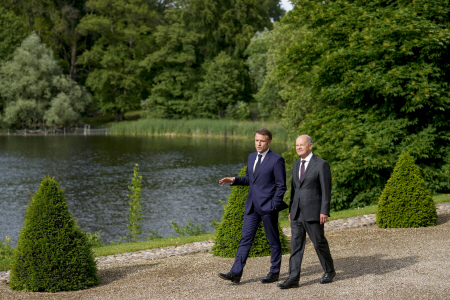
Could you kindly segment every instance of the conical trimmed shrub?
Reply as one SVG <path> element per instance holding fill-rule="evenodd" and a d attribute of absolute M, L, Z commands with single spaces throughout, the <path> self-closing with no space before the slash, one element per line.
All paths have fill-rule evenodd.
<path fill-rule="evenodd" d="M 414 159 L 406 152 L 401 155 L 394 169 L 393 173 L 387 183 L 378 201 L 378 207 L 376 215 L 376 221 L 379 228 L 413 228 L 431 226 L 435 226 L 437 223 L 436 207 L 433 201 L 431 192 L 425 187 L 425 182 L 420 173 L 419 169 L 415 164 Z"/>
<path fill-rule="evenodd" d="M 47 177 L 42 179 L 41 185 L 30 202 L 27 209 L 23 227 L 20 233 L 18 244 L 14 252 L 10 280 L 10 287 L 14 290 L 38 292 L 48 292 L 71 291 L 88 288 L 100 284 L 97 275 L 97 270 L 92 251 L 84 233 L 80 231 L 68 210 L 68 206 L 63 195 L 63 191 L 58 185 L 54 178 Z"/>
<path fill-rule="evenodd" d="M 241 238 L 246 199 L 247 199 L 249 188 L 248 186 L 233 186 L 226 205 L 225 204 L 222 220 L 217 230 L 215 242 L 213 249 L 213 254 L 217 256 L 226 257 L 235 257 L 238 246 Z M 262 222 L 255 236 L 249 255 L 251 257 L 269 256 L 271 252 L 269 244 Z M 289 253 L 286 237 L 279 226 L 280 240 L 283 254 Z M 240 170 L 238 176 L 245 176 L 246 172 L 246 166 Z"/>

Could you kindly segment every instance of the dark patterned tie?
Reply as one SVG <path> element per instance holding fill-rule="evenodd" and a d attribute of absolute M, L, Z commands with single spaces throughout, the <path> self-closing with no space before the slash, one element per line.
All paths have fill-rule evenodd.
<path fill-rule="evenodd" d="M 301 163 L 300 178 L 300 182 L 303 177 L 305 170 L 305 164 L 306 160 L 303 160 L 301 161 L 302 165 Z"/>
<path fill-rule="evenodd" d="M 261 163 L 261 160 L 262 156 L 260 153 L 258 156 L 258 160 L 255 167 L 253 174 L 255 175 L 256 174 L 259 167 Z"/>

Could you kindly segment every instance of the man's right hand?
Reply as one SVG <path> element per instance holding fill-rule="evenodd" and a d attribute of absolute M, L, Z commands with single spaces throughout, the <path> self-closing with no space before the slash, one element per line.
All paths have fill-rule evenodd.
<path fill-rule="evenodd" d="M 222 186 L 227 183 L 233 183 L 235 179 L 234 177 L 226 177 L 224 178 L 220 180 L 219 179 L 219 184 L 221 184 L 221 186 Z"/>
<path fill-rule="evenodd" d="M 290 212 L 288 216 L 289 222 L 291 222 L 290 214 Z"/>

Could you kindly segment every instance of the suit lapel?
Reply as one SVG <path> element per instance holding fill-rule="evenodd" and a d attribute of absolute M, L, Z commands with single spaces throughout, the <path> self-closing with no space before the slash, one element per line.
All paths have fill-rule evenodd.
<path fill-rule="evenodd" d="M 257 172 L 254 176 L 254 182 L 258 176 L 259 175 L 261 171 L 267 163 L 267 161 L 270 159 L 271 153 L 273 151 L 269 150 L 267 154 L 265 156 L 263 160 L 262 162 L 261 160 L 261 164 Z M 256 160 L 256 157 L 255 158 Z"/>
<path fill-rule="evenodd" d="M 304 180 L 315 166 L 316 164 L 316 159 L 315 155 L 312 155 L 310 162 L 309 162 L 306 170 L 301 179 L 300 184 L 300 185 L 302 184 Z"/>
<path fill-rule="evenodd" d="M 299 171 L 300 159 L 296 161 L 293 166 L 294 171 L 293 178 L 294 182 L 296 186 L 299 186 Z"/>

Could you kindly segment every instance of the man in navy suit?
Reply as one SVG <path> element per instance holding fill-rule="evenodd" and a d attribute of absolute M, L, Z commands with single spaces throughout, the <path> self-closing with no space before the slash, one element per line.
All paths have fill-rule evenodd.
<path fill-rule="evenodd" d="M 286 178 L 285 163 L 284 158 L 268 149 L 272 139 L 272 135 L 270 131 L 264 128 L 255 132 L 255 145 L 257 152 L 250 154 L 248 158 L 246 176 L 242 177 L 226 177 L 218 181 L 222 186 L 227 183 L 234 185 L 249 185 L 249 191 L 245 207 L 242 235 L 236 255 L 235 261 L 229 273 L 218 273 L 219 277 L 223 279 L 232 281 L 234 283 L 239 283 L 254 238 L 260 223 L 262 220 L 271 249 L 271 267 L 268 275 L 260 280 L 264 283 L 269 283 L 277 281 L 279 277 L 282 256 L 281 245 L 278 229 L 278 212 L 287 208 L 287 204 L 283 201 L 283 197 L 286 190 Z"/>

